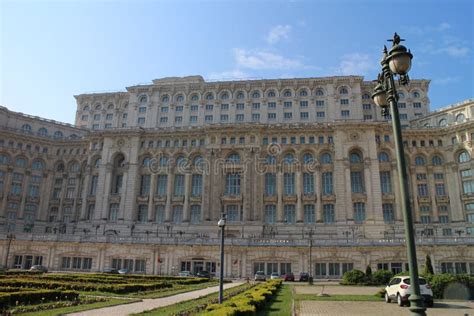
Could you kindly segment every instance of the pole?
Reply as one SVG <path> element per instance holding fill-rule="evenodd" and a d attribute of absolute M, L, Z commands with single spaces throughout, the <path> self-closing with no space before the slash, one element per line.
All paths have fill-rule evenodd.
<path fill-rule="evenodd" d="M 399 182 L 401 198 L 401 204 L 404 222 L 409 270 L 412 293 L 409 298 L 411 315 L 426 315 L 426 309 L 423 303 L 423 298 L 420 294 L 420 289 L 418 275 L 416 251 L 414 234 L 412 213 L 410 200 L 408 192 L 408 181 L 403 144 L 399 114 L 397 103 L 397 98 L 395 85 L 393 75 L 390 70 L 388 62 L 386 58 L 386 50 L 385 48 L 384 57 L 382 63 L 382 69 L 387 92 L 387 100 L 388 100 L 392 117 L 392 123 L 395 143 L 395 147 L 397 162 L 397 167 L 399 175 Z"/>
<path fill-rule="evenodd" d="M 219 304 L 223 304 L 223 289 L 224 269 L 224 230 L 225 226 L 223 225 L 222 224 L 221 231 L 221 236 L 220 255 L 220 268 L 219 287 Z"/>
<path fill-rule="evenodd" d="M 5 264 L 5 269 L 9 268 L 8 267 L 8 262 L 10 249 L 12 241 L 14 237 L 14 235 L 13 234 L 9 234 L 7 235 L 8 241 L 7 249 L 6 253 Z"/>

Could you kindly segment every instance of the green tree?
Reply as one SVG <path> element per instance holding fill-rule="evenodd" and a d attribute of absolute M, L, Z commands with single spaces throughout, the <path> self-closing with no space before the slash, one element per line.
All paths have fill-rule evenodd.
<path fill-rule="evenodd" d="M 368 279 L 370 279 L 372 275 L 372 271 L 370 265 L 367 265 L 365 274 Z"/>
<path fill-rule="evenodd" d="M 424 275 L 434 275 L 434 270 L 432 264 L 431 258 L 429 254 L 427 254 L 426 257 L 425 264 L 423 272 Z"/>

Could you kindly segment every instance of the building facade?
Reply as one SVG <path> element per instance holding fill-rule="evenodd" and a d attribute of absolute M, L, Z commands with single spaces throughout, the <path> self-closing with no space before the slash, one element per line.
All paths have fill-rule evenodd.
<path fill-rule="evenodd" d="M 396 166 L 391 126 L 387 118 L 381 117 L 370 97 L 374 84 L 358 76 L 219 82 L 206 82 L 199 76 L 153 80 L 153 84 L 128 87 L 126 92 L 78 95 L 75 126 L 29 116 L 0 107 L 0 245 L 1 263 L 10 267 L 27 268 L 33 264 L 43 264 L 54 270 L 96 271 L 125 267 L 139 273 L 174 274 L 182 270 L 219 272 L 219 232 L 217 222 L 223 212 L 226 216 L 226 251 L 225 276 L 246 277 L 261 269 L 267 273 L 310 272 L 317 278 L 339 278 L 345 271 L 355 268 L 391 269 L 395 272 L 406 270 L 407 262 L 400 202 L 399 177 Z M 470 100 L 430 113 L 427 80 L 413 80 L 408 87 L 400 88 L 400 109 L 417 239 L 419 263 L 423 265 L 425 255 L 430 254 L 437 270 L 474 273 L 474 187 L 472 142 L 474 135 L 474 102 Z"/>

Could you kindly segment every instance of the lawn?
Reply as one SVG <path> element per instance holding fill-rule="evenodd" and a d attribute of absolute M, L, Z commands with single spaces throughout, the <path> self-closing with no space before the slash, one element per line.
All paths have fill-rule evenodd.
<path fill-rule="evenodd" d="M 266 304 L 264 309 L 256 313 L 259 316 L 269 315 L 274 316 L 286 316 L 292 314 L 293 296 L 292 291 L 292 286 L 288 285 L 282 285 L 274 297 Z"/>

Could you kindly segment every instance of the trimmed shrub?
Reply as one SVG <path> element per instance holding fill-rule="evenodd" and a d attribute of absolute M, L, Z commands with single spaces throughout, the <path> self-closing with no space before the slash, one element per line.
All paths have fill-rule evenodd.
<path fill-rule="evenodd" d="M 365 275 L 362 271 L 355 269 L 353 269 L 353 270 L 345 272 L 343 276 L 343 278 L 341 284 L 346 285 L 348 285 L 365 284 L 367 280 Z"/>
<path fill-rule="evenodd" d="M 434 298 L 443 299 L 463 299 L 465 300 L 470 299 L 470 300 L 474 299 L 474 277 L 464 274 L 460 274 L 456 275 L 452 274 L 440 274 L 436 275 L 430 275 L 426 276 L 427 282 L 431 285 L 433 292 Z"/>
<path fill-rule="evenodd" d="M 370 279 L 372 275 L 372 270 L 370 266 L 371 265 L 367 265 L 365 274 L 368 280 L 369 279 Z"/>
<path fill-rule="evenodd" d="M 372 278 L 371 280 L 374 285 L 384 285 L 388 284 L 392 277 L 393 277 L 393 273 L 391 271 L 385 270 L 378 270 L 372 274 Z"/>
<path fill-rule="evenodd" d="M 72 291 L 50 290 L 36 290 L 32 291 L 26 291 L 6 293 L 0 293 L 0 306 L 4 309 L 8 307 L 19 305 L 27 304 L 31 304 L 55 301 L 62 300 L 78 300 L 79 293 Z"/>
<path fill-rule="evenodd" d="M 424 276 L 433 275 L 434 275 L 434 270 L 433 268 L 431 259 L 429 255 L 426 255 L 425 265 L 422 273 Z"/>

